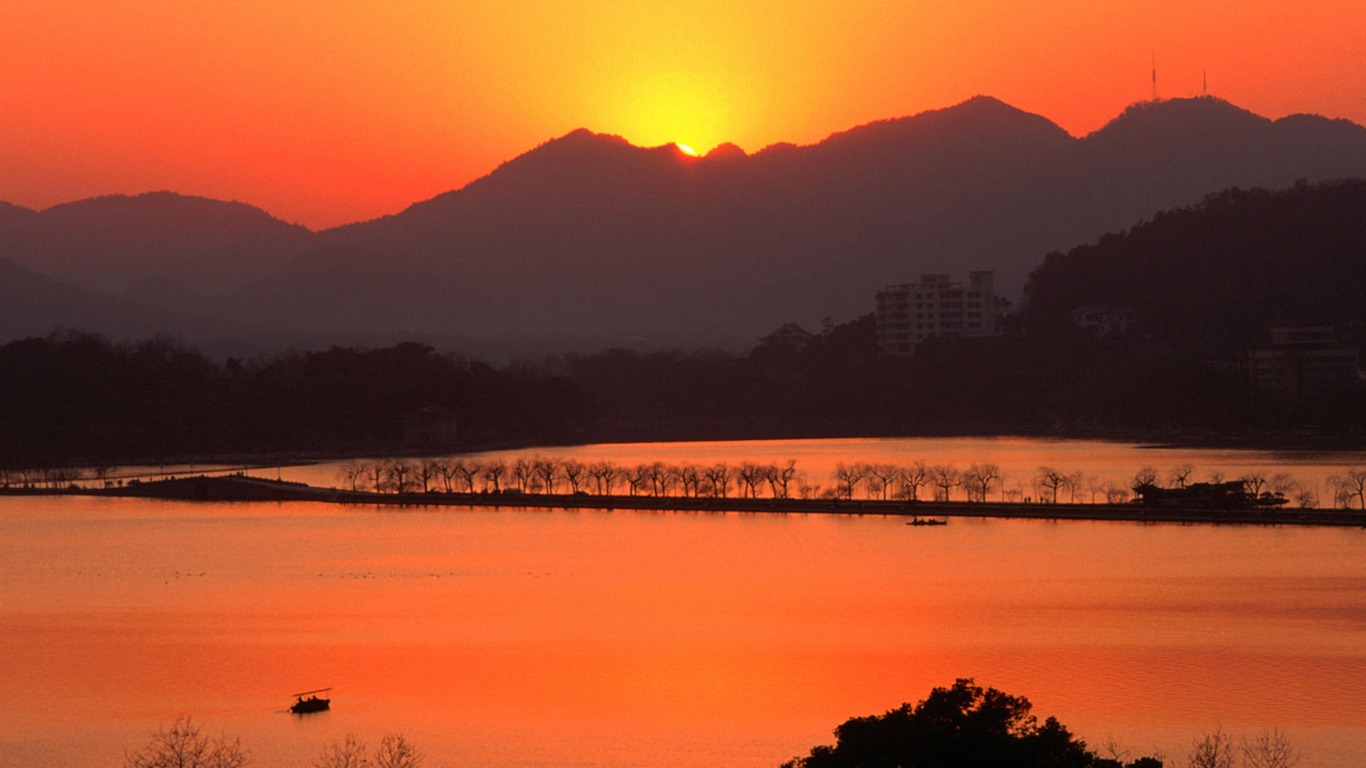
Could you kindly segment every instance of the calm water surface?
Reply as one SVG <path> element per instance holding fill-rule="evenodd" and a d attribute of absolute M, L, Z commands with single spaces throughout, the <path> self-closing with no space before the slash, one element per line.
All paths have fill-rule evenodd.
<path fill-rule="evenodd" d="M 1305 767 L 1344 768 L 1366 764 L 1366 532 L 1358 530 L 956 520 L 946 528 L 914 529 L 893 518 L 682 513 L 372 508 L 301 504 L 195 504 L 76 498 L 0 498 L 0 766 L 116 765 L 159 724 L 188 713 L 212 731 L 241 736 L 256 766 L 309 766 L 325 744 L 352 732 L 369 741 L 400 730 L 425 749 L 429 766 L 718 766 L 768 768 L 831 738 L 830 729 L 849 716 L 881 712 L 964 675 L 1023 696 L 1094 744 L 1110 738 L 1179 763 L 1196 734 L 1219 726 L 1238 736 L 1277 726 L 1305 751 Z M 790 458 L 814 465 L 848 448 L 815 441 L 773 445 L 773 457 L 754 455 L 754 444 L 730 447 L 755 460 Z M 334 710 L 302 719 L 284 713 L 290 692 L 333 685 Z M 715 447 L 652 446 L 651 459 L 714 458 Z M 1003 452 L 962 461 L 994 461 L 1011 470 Z M 1022 468 L 1044 463 L 1038 452 L 1015 462 Z M 1348 456 L 1300 470 L 1335 469 Z"/>

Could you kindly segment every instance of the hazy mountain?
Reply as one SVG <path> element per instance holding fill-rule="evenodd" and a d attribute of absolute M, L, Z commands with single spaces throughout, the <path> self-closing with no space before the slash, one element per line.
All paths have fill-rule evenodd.
<path fill-rule="evenodd" d="M 824 315 L 843 320 L 869 312 L 878 288 L 933 272 L 996 269 L 1001 292 L 1015 295 L 1046 252 L 1069 248 L 1232 186 L 1286 187 L 1297 181 L 1366 176 L 1366 128 L 1305 115 L 1270 121 L 1211 97 L 1136 105 L 1091 136 L 1075 139 L 1047 120 L 982 96 L 951 108 L 859 126 L 810 146 L 776 145 L 751 154 L 727 146 L 695 159 L 674 147 L 638 148 L 617 137 L 578 130 L 535 148 L 478 180 L 389 216 L 312 235 L 245 206 L 164 195 L 97 199 L 40 212 L 0 208 L 0 254 L 42 272 L 124 289 L 158 276 L 192 288 L 190 292 L 156 288 L 153 295 L 192 296 L 195 308 L 305 334 L 388 333 L 520 341 L 546 349 L 616 345 L 746 344 L 790 319 L 814 326 Z M 193 286 L 229 287 L 226 298 L 200 298 Z"/>
<path fill-rule="evenodd" d="M 36 271 L 106 293 L 119 294 L 151 284 L 151 295 L 165 297 L 176 289 L 192 293 L 216 293 L 245 284 L 281 267 L 310 243 L 313 234 L 304 227 L 287 224 L 252 206 L 156 191 L 135 196 L 113 195 L 72 202 L 36 212 L 14 207 L 0 211 L 0 255 Z"/>
<path fill-rule="evenodd" d="M 160 333 L 171 332 L 202 338 L 218 330 L 213 324 L 71 285 L 32 271 L 0 256 L 0 339 L 7 340 L 35 336 L 45 336 L 59 328 L 94 330 L 113 338 L 146 338 Z"/>

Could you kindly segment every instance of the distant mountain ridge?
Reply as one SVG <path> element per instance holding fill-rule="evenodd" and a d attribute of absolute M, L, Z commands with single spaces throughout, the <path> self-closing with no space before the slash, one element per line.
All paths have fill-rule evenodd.
<path fill-rule="evenodd" d="M 317 334 L 370 332 L 454 335 L 503 342 L 534 340 L 547 350 L 624 345 L 683 346 L 744 344 L 788 320 L 848 319 L 871 310 L 873 293 L 885 284 L 915 280 L 920 273 L 995 269 L 1003 292 L 1015 294 L 1046 252 L 1067 249 L 1229 187 L 1283 188 L 1297 182 L 1366 176 L 1366 127 L 1302 114 L 1273 121 L 1207 96 L 1134 105 L 1094 134 L 1075 139 L 1050 121 L 984 96 L 953 107 L 851 128 L 810 146 L 775 145 L 751 154 L 729 146 L 695 159 L 674 147 L 638 148 L 618 137 L 577 130 L 510 160 L 485 177 L 389 216 L 311 234 L 242 204 L 148 196 L 84 201 L 40 212 L 0 205 L 0 256 L 35 271 L 157 303 L 159 295 L 191 296 L 195 310 L 222 321 L 244 316 L 261 325 Z M 138 294 L 134 287 L 152 282 L 163 287 Z"/>

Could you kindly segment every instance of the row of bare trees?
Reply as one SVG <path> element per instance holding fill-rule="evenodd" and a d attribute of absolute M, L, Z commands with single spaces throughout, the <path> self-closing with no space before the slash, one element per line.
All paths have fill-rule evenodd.
<path fill-rule="evenodd" d="M 974 463 L 964 470 L 952 464 L 917 461 L 910 464 L 857 462 L 837 464 L 831 475 L 832 486 L 813 485 L 792 459 L 779 463 L 700 464 L 655 462 L 624 466 L 605 460 L 591 462 L 536 456 L 509 459 L 463 457 L 395 459 L 347 462 L 338 473 L 343 486 L 353 491 L 396 493 L 556 493 L 704 498 L 802 498 L 963 501 L 972 502 L 1037 500 L 1042 503 L 1126 503 L 1140 487 L 1160 485 L 1161 474 L 1151 466 L 1139 470 L 1127 484 L 1048 466 L 1040 466 L 1031 476 L 1008 487 L 1002 468 L 991 462 Z M 1287 473 L 1266 474 L 1251 472 L 1236 479 L 1254 498 L 1273 493 L 1306 509 L 1319 505 L 1316 489 Z M 1334 507 L 1366 509 L 1366 469 L 1352 469 L 1327 479 Z M 1173 467 L 1165 476 L 1171 487 L 1186 488 L 1197 481 L 1193 466 L 1184 464 Z M 1226 477 L 1216 471 L 1200 482 L 1223 483 Z"/>
<path fill-rule="evenodd" d="M 624 491 L 632 496 L 730 497 L 733 493 L 742 498 L 791 498 L 794 493 L 810 493 L 809 487 L 800 485 L 794 459 L 784 463 L 696 464 L 667 464 L 659 462 L 622 466 L 610 461 L 583 462 L 573 459 L 563 460 L 535 456 L 512 459 L 477 459 L 458 457 L 426 459 L 394 459 L 348 462 L 342 466 L 338 474 L 345 487 L 353 491 L 405 493 L 557 493 L 613 495 Z"/>

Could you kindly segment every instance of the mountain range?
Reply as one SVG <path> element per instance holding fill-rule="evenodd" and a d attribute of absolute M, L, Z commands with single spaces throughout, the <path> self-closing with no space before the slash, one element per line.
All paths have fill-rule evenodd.
<path fill-rule="evenodd" d="M 693 158 L 672 145 L 641 149 L 618 137 L 578 130 L 547 142 L 475 181 L 386 217 L 316 232 L 282 222 L 249 205 L 164 193 L 94 198 L 36 211 L 0 202 L 0 340 L 41 333 L 58 326 L 79 327 L 111 335 L 169 333 L 199 344 L 260 347 L 420 339 L 476 354 L 532 353 L 625 346 L 745 346 L 787 321 L 847 320 L 871 311 L 876 290 L 935 271 L 965 278 L 967 270 L 995 269 L 999 293 L 1017 299 L 1026 277 L 1049 251 L 1069 249 L 1229 187 L 1284 188 L 1297 182 L 1366 177 L 1366 128 L 1346 121 L 1299 114 L 1273 121 L 1211 97 L 1138 103 L 1092 134 L 1076 139 L 1048 120 L 986 96 L 953 107 L 851 128 L 808 147 L 780 143 L 749 155 L 730 144 Z"/>

